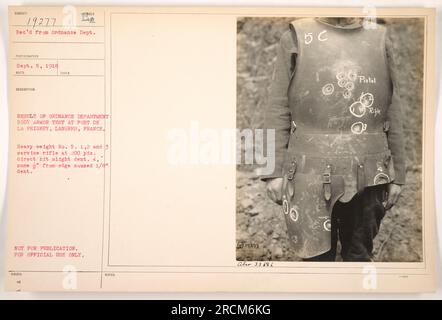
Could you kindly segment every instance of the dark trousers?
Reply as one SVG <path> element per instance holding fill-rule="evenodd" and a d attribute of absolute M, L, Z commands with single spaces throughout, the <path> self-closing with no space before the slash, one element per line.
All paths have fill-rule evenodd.
<path fill-rule="evenodd" d="M 385 214 L 385 209 L 383 203 L 386 196 L 385 186 L 367 187 L 366 189 L 355 196 L 351 201 L 344 203 L 338 201 L 335 205 L 332 212 L 331 235 L 331 250 L 318 256 L 307 259 L 304 261 L 335 261 L 337 248 L 338 238 L 341 245 L 341 256 L 344 261 L 371 261 L 373 246 L 373 240 L 378 233 L 381 221 Z"/>

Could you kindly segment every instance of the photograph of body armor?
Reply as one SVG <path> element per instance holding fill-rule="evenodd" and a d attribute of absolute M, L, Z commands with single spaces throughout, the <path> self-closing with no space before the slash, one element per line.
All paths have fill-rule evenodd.
<path fill-rule="evenodd" d="M 240 138 L 244 140 L 246 132 L 263 130 L 265 139 L 254 139 L 254 155 L 261 154 L 275 159 L 271 170 L 262 170 L 262 163 L 252 165 L 240 164 L 237 168 L 236 256 L 238 261 L 341 261 L 422 262 L 422 210 L 421 206 L 423 66 L 424 20 L 419 18 L 380 18 L 368 20 L 361 18 L 276 18 L 246 17 L 237 20 L 237 125 Z"/>

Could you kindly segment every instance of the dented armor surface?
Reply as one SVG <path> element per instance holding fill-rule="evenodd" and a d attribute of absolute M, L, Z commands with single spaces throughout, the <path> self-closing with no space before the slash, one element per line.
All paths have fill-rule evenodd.
<path fill-rule="evenodd" d="M 311 19 L 301 19 L 291 23 L 292 32 L 296 35 L 298 50 L 295 69 L 288 89 L 289 103 L 292 119 L 292 131 L 284 162 L 283 209 L 292 243 L 298 255 L 305 259 L 329 251 L 331 246 L 331 212 L 336 201 L 349 202 L 357 192 L 367 187 L 391 182 L 394 178 L 394 170 L 386 134 L 388 130 L 387 110 L 391 102 L 392 91 L 385 50 L 385 27 L 379 26 L 374 29 L 366 29 L 361 26 L 353 29 L 342 29 Z"/>

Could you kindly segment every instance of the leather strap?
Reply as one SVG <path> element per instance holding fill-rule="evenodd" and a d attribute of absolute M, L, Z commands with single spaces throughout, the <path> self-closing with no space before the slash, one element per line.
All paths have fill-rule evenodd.
<path fill-rule="evenodd" d="M 331 166 L 329 165 L 327 165 L 324 171 L 323 176 L 323 181 L 324 197 L 326 201 L 329 201 L 331 198 Z"/>
<path fill-rule="evenodd" d="M 361 163 L 357 165 L 357 187 L 358 191 L 360 191 L 364 189 L 366 185 L 365 176 L 365 168 L 364 163 Z"/>

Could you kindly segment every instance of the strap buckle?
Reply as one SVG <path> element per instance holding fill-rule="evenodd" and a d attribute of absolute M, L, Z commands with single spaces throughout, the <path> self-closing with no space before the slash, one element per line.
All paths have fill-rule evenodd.
<path fill-rule="evenodd" d="M 296 160 L 293 160 L 291 164 L 291 167 L 288 172 L 287 177 L 288 180 L 293 180 L 294 178 L 294 177 L 296 170 L 297 164 Z"/>
<path fill-rule="evenodd" d="M 290 133 L 293 134 L 295 133 L 297 126 L 294 120 L 291 121 L 291 126 Z"/>
<path fill-rule="evenodd" d="M 331 166 L 329 165 L 327 165 L 323 174 L 323 183 L 326 184 L 330 184 L 331 182 Z"/>

